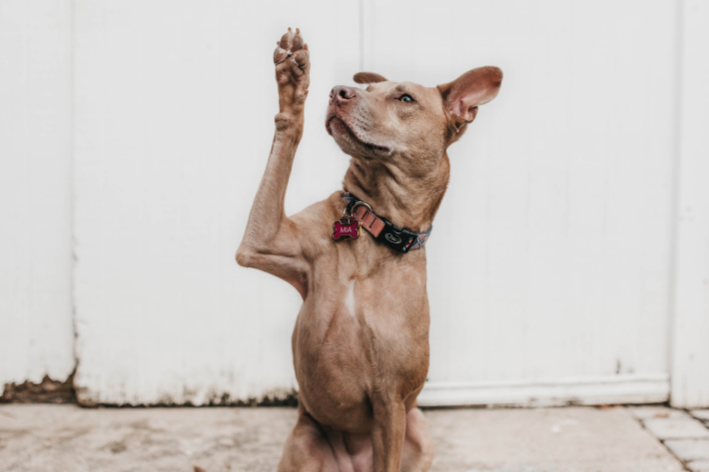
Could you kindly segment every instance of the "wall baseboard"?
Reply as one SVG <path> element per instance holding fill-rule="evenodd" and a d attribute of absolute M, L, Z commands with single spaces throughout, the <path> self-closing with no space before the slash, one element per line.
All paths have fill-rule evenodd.
<path fill-rule="evenodd" d="M 435 382 L 427 383 L 418 398 L 418 405 L 425 407 L 452 406 L 497 405 L 529 407 L 546 406 L 621 404 L 634 404 L 666 402 L 669 398 L 670 386 L 669 375 L 663 373 L 644 375 L 634 374 L 597 377 L 588 377 L 553 379 L 526 382 L 514 381 L 455 383 Z"/>

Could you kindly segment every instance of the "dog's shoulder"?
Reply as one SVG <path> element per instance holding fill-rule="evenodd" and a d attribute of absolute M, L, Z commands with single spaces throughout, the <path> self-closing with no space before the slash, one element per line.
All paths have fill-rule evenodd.
<path fill-rule="evenodd" d="M 332 248 L 332 239 L 333 223 L 341 217 L 343 204 L 342 190 L 334 193 L 327 198 L 311 205 L 301 211 L 290 217 L 297 227 L 297 233 L 303 247 L 319 252 Z"/>

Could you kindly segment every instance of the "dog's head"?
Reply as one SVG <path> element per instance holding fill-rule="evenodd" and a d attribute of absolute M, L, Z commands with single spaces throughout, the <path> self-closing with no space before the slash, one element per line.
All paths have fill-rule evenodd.
<path fill-rule="evenodd" d="M 492 100 L 498 94 L 502 79 L 502 71 L 495 67 L 482 67 L 467 72 L 453 82 L 429 88 L 410 82 L 392 82 L 377 74 L 364 72 L 354 75 L 355 82 L 368 85 L 366 89 L 338 86 L 331 91 L 326 121 L 326 129 L 345 153 L 368 160 L 372 159 L 406 167 L 410 175 L 423 175 L 435 166 L 436 162 L 441 159 L 449 145 L 457 140 L 476 116 L 479 106 Z"/>

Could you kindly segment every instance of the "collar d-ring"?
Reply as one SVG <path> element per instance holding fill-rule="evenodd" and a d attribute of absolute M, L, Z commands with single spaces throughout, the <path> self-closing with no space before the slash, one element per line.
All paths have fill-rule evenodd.
<path fill-rule="evenodd" d="M 350 210 L 350 216 L 354 218 L 354 213 L 356 208 L 359 206 L 364 206 L 372 213 L 374 213 L 371 206 L 367 203 L 363 201 L 356 201 L 352 206 Z"/>
<path fill-rule="evenodd" d="M 387 219 L 376 215 L 370 205 L 345 191 L 344 193 L 345 207 L 343 210 L 343 217 L 353 218 L 373 236 L 377 241 L 386 245 L 400 253 L 406 253 L 411 250 L 422 249 L 429 238 L 432 228 L 431 226 L 426 232 L 415 232 L 406 228 L 401 228 L 396 226 Z M 359 206 L 365 207 L 368 210 L 362 213 L 359 218 L 354 214 Z"/>

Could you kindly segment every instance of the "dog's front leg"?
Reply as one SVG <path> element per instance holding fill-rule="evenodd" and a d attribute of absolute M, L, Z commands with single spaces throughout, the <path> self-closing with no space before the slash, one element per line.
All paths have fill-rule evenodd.
<path fill-rule="evenodd" d="M 254 201 L 243 240 L 236 254 L 236 260 L 241 266 L 258 268 L 284 279 L 293 285 L 305 296 L 308 264 L 303 256 L 297 225 L 284 213 L 284 199 L 295 153 L 302 136 L 304 119 L 304 104 L 308 93 L 310 64 L 308 47 L 304 43 L 297 29 L 295 34 L 290 30 L 284 35 L 274 53 L 274 58 L 279 95 L 279 113 L 275 118 L 276 131 L 267 166 Z"/>
<path fill-rule="evenodd" d="M 399 399 L 387 398 L 372 398 L 374 421 L 372 435 L 373 457 L 374 472 L 399 472 L 406 433 L 406 409 L 403 401 Z"/>

